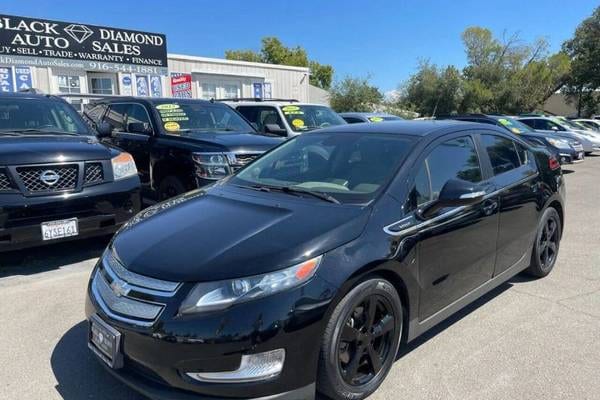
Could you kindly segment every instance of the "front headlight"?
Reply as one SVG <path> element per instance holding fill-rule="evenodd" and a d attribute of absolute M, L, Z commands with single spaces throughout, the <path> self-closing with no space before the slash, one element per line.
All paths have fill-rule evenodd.
<path fill-rule="evenodd" d="M 319 256 L 285 269 L 251 277 L 234 279 L 223 281 L 200 283 L 194 287 L 180 307 L 180 314 L 188 314 L 219 310 L 227 308 L 234 304 L 240 303 L 271 295 L 300 285 L 313 278 L 323 256 Z"/>
<path fill-rule="evenodd" d="M 137 175 L 137 170 L 134 159 L 129 153 L 124 152 L 111 159 L 112 169 L 113 167 L 113 174 L 114 180 L 118 180 Z"/>
<path fill-rule="evenodd" d="M 216 180 L 224 178 L 232 173 L 226 153 L 193 153 L 192 158 L 196 165 L 196 174 L 200 177 L 206 179 L 212 179 Z"/>
<path fill-rule="evenodd" d="M 570 147 L 569 143 L 565 140 L 559 139 L 547 138 L 548 142 L 555 147 L 563 149 L 569 149 Z"/>

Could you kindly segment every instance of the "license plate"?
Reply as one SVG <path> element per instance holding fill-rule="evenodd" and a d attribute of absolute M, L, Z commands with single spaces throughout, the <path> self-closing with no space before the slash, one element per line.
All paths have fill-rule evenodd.
<path fill-rule="evenodd" d="M 78 227 L 78 221 L 76 217 L 71 219 L 46 222 L 41 224 L 42 238 L 44 241 L 76 236 L 79 234 Z"/>
<path fill-rule="evenodd" d="M 122 356 L 120 353 L 120 348 L 121 334 L 115 329 L 107 324 L 94 314 L 89 322 L 89 326 L 88 347 L 103 361 L 110 367 L 115 369 L 122 367 Z"/>

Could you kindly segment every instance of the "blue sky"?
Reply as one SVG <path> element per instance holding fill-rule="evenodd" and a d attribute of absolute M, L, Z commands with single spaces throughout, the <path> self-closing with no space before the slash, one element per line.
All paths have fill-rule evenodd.
<path fill-rule="evenodd" d="M 452 64 L 463 66 L 466 60 L 459 34 L 468 26 L 477 25 L 487 27 L 500 36 L 505 32 L 519 32 L 523 41 L 531 41 L 538 37 L 547 37 L 553 51 L 559 49 L 562 42 L 572 36 L 577 25 L 599 5 L 598 0 L 557 1 L 553 0 L 507 0 L 497 1 L 469 0 L 443 1 L 313 0 L 293 1 L 277 0 L 164 1 L 103 0 L 99 1 L 29 0 L 1 0 L 0 13 L 110 26 L 162 33 L 167 34 L 168 52 L 211 57 L 223 57 L 225 50 L 243 48 L 259 50 L 261 37 L 278 36 L 286 45 L 300 45 L 307 49 L 310 57 L 320 62 L 334 65 L 338 79 L 347 75 L 360 76 L 371 76 L 371 81 L 383 91 L 393 90 L 414 71 L 419 59 L 428 59 L 440 65 Z"/>

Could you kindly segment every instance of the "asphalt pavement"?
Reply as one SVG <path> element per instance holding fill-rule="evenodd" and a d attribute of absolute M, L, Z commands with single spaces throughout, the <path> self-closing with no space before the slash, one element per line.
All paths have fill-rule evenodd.
<path fill-rule="evenodd" d="M 403 349 L 385 382 L 370 399 L 459 399 L 463 400 L 502 399 L 600 399 L 600 157 L 588 157 L 584 163 L 564 168 L 568 194 L 565 229 L 558 260 L 554 270 L 546 279 L 534 280 L 519 276 L 504 284 L 436 327 Z M 104 399 L 119 400 L 143 398 L 110 376 L 91 355 L 86 346 L 86 329 L 83 310 L 86 286 L 91 269 L 109 239 L 99 238 L 10 253 L 0 254 L 0 399 L 13 400 L 44 399 Z"/>

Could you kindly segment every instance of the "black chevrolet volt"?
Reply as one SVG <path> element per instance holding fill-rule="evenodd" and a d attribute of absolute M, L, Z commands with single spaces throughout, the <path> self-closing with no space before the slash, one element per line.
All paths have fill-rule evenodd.
<path fill-rule="evenodd" d="M 455 121 L 423 121 L 334 127 L 300 135 L 278 146 L 233 175 L 207 189 L 193 191 L 148 208 L 128 222 L 114 238 L 93 271 L 89 284 L 86 312 L 89 323 L 88 346 L 115 376 L 150 398 L 264 399 L 313 399 L 318 391 L 334 399 L 363 399 L 376 390 L 388 374 L 400 347 L 522 270 L 541 278 L 554 268 L 565 218 L 565 188 L 560 166 L 555 157 L 496 126 Z"/>

